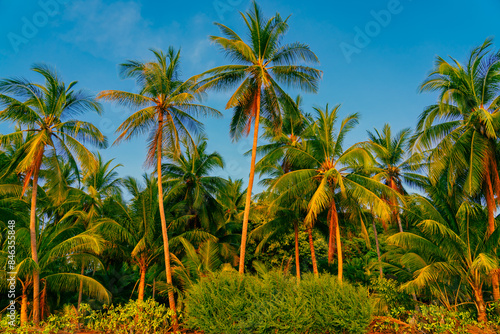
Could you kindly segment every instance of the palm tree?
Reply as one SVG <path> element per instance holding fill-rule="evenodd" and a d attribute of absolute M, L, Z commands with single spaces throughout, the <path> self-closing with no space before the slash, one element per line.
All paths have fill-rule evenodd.
<path fill-rule="evenodd" d="M 40 257 L 38 264 L 34 262 L 30 254 L 30 231 L 28 226 L 22 225 L 22 221 L 15 221 L 20 225 L 16 225 L 16 267 L 14 271 L 16 275 L 16 280 L 21 283 L 21 324 L 26 324 L 28 320 L 28 290 L 34 282 L 34 271 L 38 269 L 39 277 L 44 284 L 42 310 L 46 304 L 47 292 L 48 287 L 53 291 L 77 291 L 81 281 L 86 292 L 104 302 L 109 302 L 110 298 L 109 292 L 97 281 L 90 277 L 70 272 L 74 269 L 72 263 L 81 261 L 80 257 L 85 257 L 85 260 L 100 264 L 99 260 L 91 254 L 99 254 L 103 249 L 103 240 L 94 233 L 85 232 L 78 226 L 74 224 L 74 217 L 75 211 L 69 211 L 61 221 L 49 224 L 41 232 L 37 241 L 37 247 Z M 8 240 L 2 240 L 1 251 L 2 255 L 7 255 Z M 6 268 L 7 256 L 0 256 L 0 268 Z M 2 276 L 2 285 L 6 280 L 7 270 L 0 270 L 0 276 Z M 45 312 L 41 312 L 42 317 Z"/>
<path fill-rule="evenodd" d="M 82 217 L 79 221 L 86 231 L 96 225 L 109 221 L 109 217 L 106 217 L 104 206 L 111 205 L 110 198 L 120 198 L 122 181 L 118 176 L 116 169 L 122 166 L 121 164 L 111 166 L 114 159 L 104 162 L 101 155 L 97 153 L 97 167 L 93 170 L 88 170 L 83 177 L 83 181 L 84 191 L 81 190 L 77 196 L 73 196 L 78 202 L 83 213 Z M 77 305 L 78 310 L 82 300 L 83 290 L 83 282 L 81 280 Z M 81 275 L 84 275 L 85 266 L 85 262 L 81 263 Z"/>
<path fill-rule="evenodd" d="M 222 215 L 222 209 L 216 198 L 218 193 L 224 186 L 226 181 L 221 177 L 210 175 L 214 170 L 224 168 L 224 162 L 221 155 L 217 152 L 207 153 L 207 138 L 200 137 L 194 142 L 187 140 L 183 140 L 184 151 L 180 153 L 175 151 L 167 151 L 165 155 L 168 161 L 162 165 L 162 173 L 166 179 L 165 183 L 169 188 L 168 198 L 175 203 L 182 201 L 187 205 L 187 214 L 194 217 L 184 227 L 184 232 L 191 234 L 195 234 L 202 231 L 211 232 L 216 226 Z M 185 234 L 183 235 L 191 242 L 195 242 Z"/>
<path fill-rule="evenodd" d="M 162 228 L 167 284 L 172 285 L 167 227 L 164 207 L 162 177 L 162 152 L 166 145 L 179 150 L 179 137 L 190 136 L 189 130 L 196 132 L 202 130 L 202 124 L 193 117 L 200 114 L 220 115 L 217 110 L 195 103 L 200 95 L 191 90 L 192 83 L 188 81 L 184 82 L 180 80 L 180 51 L 175 52 L 174 48 L 170 47 L 167 54 L 157 50 L 151 50 L 156 60 L 151 62 L 129 61 L 120 65 L 121 73 L 124 78 L 134 78 L 139 88 L 139 93 L 133 93 L 114 90 L 102 91 L 97 98 L 110 101 L 114 101 L 124 106 L 139 109 L 122 123 L 117 130 L 120 134 L 115 142 L 115 144 L 142 134 L 149 131 L 149 138 L 148 151 L 146 163 L 153 166 L 156 161 L 160 217 Z M 173 289 L 169 293 L 169 306 L 176 313 Z"/>
<path fill-rule="evenodd" d="M 407 158 L 406 156 L 408 151 L 411 132 L 409 128 L 402 129 L 393 138 L 390 124 L 385 124 L 381 132 L 374 128 L 374 133 L 368 131 L 369 142 L 368 143 L 370 150 L 374 153 L 375 159 L 375 179 L 382 181 L 394 191 L 402 195 L 406 193 L 403 183 L 406 182 L 412 184 L 419 176 L 414 173 L 417 168 L 421 158 L 421 154 L 414 154 Z M 403 229 L 399 212 L 397 199 L 394 196 L 386 199 L 393 209 L 393 217 L 396 221 L 400 232 L 403 232 Z M 383 222 L 384 229 L 388 228 L 384 222 Z"/>
<path fill-rule="evenodd" d="M 412 277 L 402 285 L 403 289 L 413 293 L 427 288 L 434 295 L 447 307 L 451 309 L 450 300 L 473 300 L 477 308 L 479 321 L 487 322 L 486 306 L 483 295 L 483 286 L 489 275 L 498 265 L 495 249 L 500 241 L 500 229 L 496 230 L 493 234 L 489 234 L 487 224 L 487 213 L 478 204 L 465 200 L 456 208 L 444 206 L 439 201 L 419 195 L 412 195 L 409 206 L 410 213 L 417 221 L 415 233 L 403 232 L 394 235 L 388 238 L 388 243 L 400 247 L 404 252 L 397 254 L 393 251 L 391 256 L 393 262 L 398 262 L 411 271 Z M 462 288 L 469 285 L 470 289 Z"/>
<path fill-rule="evenodd" d="M 288 19 L 283 20 L 278 13 L 268 20 L 263 17 L 261 10 L 254 0 L 250 12 L 241 15 L 248 29 L 249 43 L 245 42 L 238 34 L 223 24 L 216 23 L 224 37 L 213 36 L 209 38 L 218 45 L 236 64 L 217 67 L 206 72 L 196 78 L 205 77 L 197 83 L 198 90 L 202 91 L 208 89 L 229 89 L 233 87 L 238 87 L 226 104 L 226 109 L 234 108 L 234 113 L 231 123 L 230 136 L 236 141 L 243 134 L 249 135 L 253 120 L 254 124 L 253 145 L 249 179 L 244 212 L 240 253 L 239 273 L 243 275 L 249 217 L 254 177 L 259 126 L 261 115 L 269 120 L 276 128 L 280 128 L 281 118 L 279 104 L 279 99 L 290 99 L 279 84 L 283 84 L 310 92 L 316 92 L 321 72 L 313 68 L 295 64 L 299 61 L 318 63 L 317 57 L 306 45 L 298 42 L 290 44 L 282 45 L 281 41 L 288 29 Z"/>
<path fill-rule="evenodd" d="M 330 110 L 327 104 L 325 109 L 315 108 L 317 118 L 303 148 L 288 147 L 289 158 L 292 164 L 299 161 L 308 167 L 295 170 L 288 173 L 279 178 L 274 186 L 280 193 L 279 200 L 302 197 L 306 194 L 311 194 L 307 209 L 307 213 L 304 223 L 311 228 L 318 215 L 327 208 L 328 212 L 327 216 L 329 233 L 329 241 L 328 260 L 330 265 L 333 261 L 334 242 L 336 242 L 338 261 L 338 278 L 342 282 L 343 274 L 343 265 L 340 230 L 336 200 L 336 196 L 348 197 L 352 196 L 362 205 L 370 208 L 381 217 L 386 217 L 388 213 L 388 206 L 380 197 L 380 193 L 387 192 L 389 188 L 370 178 L 360 173 L 355 173 L 355 168 L 360 166 L 368 167 L 372 165 L 372 157 L 363 147 L 354 145 L 344 150 L 343 143 L 347 134 L 358 122 L 358 114 L 352 114 L 343 119 L 338 130 L 334 128 L 338 116 L 339 104 Z"/>
<path fill-rule="evenodd" d="M 26 140 L 8 170 L 14 170 L 18 173 L 24 173 L 23 194 L 32 180 L 30 223 L 31 255 L 34 263 L 33 270 L 33 290 L 34 294 L 33 309 L 33 319 L 36 325 L 40 319 L 38 254 L 36 241 L 38 235 L 36 217 L 37 189 L 40 169 L 46 155 L 63 155 L 78 173 L 77 162 L 81 165 L 88 168 L 95 168 L 95 157 L 82 143 L 91 143 L 102 149 L 107 146 L 107 140 L 95 126 L 90 123 L 70 118 L 90 111 L 101 112 L 101 107 L 92 96 L 83 91 L 73 89 L 77 82 L 73 82 L 66 86 L 54 71 L 44 65 L 34 65 L 32 70 L 42 75 L 46 81 L 44 85 L 33 83 L 23 79 L 6 79 L 0 80 L 0 107 L 4 108 L 0 113 L 0 120 L 6 120 L 17 124 L 21 129 L 10 134 L 0 136 L 0 144 L 2 148 L 15 138 L 19 138 L 26 134 Z"/>
<path fill-rule="evenodd" d="M 421 86 L 421 91 L 438 91 L 439 95 L 437 103 L 428 107 L 421 115 L 418 123 L 415 147 L 422 149 L 433 149 L 429 159 L 430 178 L 435 181 L 444 173 L 448 179 L 448 189 L 450 194 L 461 179 L 464 178 L 464 191 L 471 196 L 484 196 L 488 213 L 488 232 L 491 236 L 495 229 L 495 212 L 500 199 L 500 179 L 498 169 L 498 132 L 500 128 L 500 87 L 498 83 L 500 79 L 500 51 L 491 51 L 492 41 L 488 38 L 482 45 L 473 49 L 465 66 L 453 58 L 451 63 L 438 56 L 435 68 Z M 493 293 L 495 301 L 500 300 L 500 289 L 498 273 L 492 272 Z"/>

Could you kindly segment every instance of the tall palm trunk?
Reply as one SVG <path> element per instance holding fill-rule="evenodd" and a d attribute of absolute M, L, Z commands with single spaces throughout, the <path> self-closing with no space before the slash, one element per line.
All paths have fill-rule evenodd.
<path fill-rule="evenodd" d="M 28 323 L 28 299 L 27 290 L 28 282 L 24 283 L 26 284 L 22 284 L 22 288 L 21 305 L 21 311 L 20 320 L 21 326 L 22 326 Z"/>
<path fill-rule="evenodd" d="M 335 224 L 336 240 L 337 246 L 338 266 L 338 278 L 341 283 L 343 279 L 343 263 L 342 252 L 340 234 L 340 227 L 338 221 L 338 219 L 336 219 Z M 336 210 L 334 213 L 335 217 L 337 215 Z"/>
<path fill-rule="evenodd" d="M 379 263 L 379 267 L 380 277 L 381 279 L 383 276 L 383 271 L 381 261 L 381 255 L 378 237 L 378 234 L 376 226 L 375 219 L 372 219 L 373 228 L 376 246 L 377 255 Z"/>
<path fill-rule="evenodd" d="M 242 234 L 240 251 L 239 268 L 239 273 L 241 276 L 244 272 L 244 267 L 246 246 L 247 236 L 248 224 L 251 202 L 253 184 L 254 178 L 255 168 L 256 154 L 258 138 L 259 123 L 260 111 L 260 101 L 261 95 L 260 88 L 257 92 L 255 102 L 255 107 L 254 133 L 253 142 L 252 153 L 250 169 L 249 181 L 247 190 L 245 206 L 242 229 Z"/>
<path fill-rule="evenodd" d="M 82 303 L 83 289 L 83 279 L 80 279 L 79 292 L 78 298 L 77 309 L 78 310 L 80 309 L 81 301 Z M 84 273 L 84 265 L 82 262 L 81 269 L 81 274 L 83 277 Z"/>
<path fill-rule="evenodd" d="M 145 288 L 146 278 L 146 265 L 143 263 L 141 263 L 140 266 L 140 279 L 138 291 L 138 299 L 139 301 L 143 301 L 144 299 Z"/>
<path fill-rule="evenodd" d="M 176 308 L 174 296 L 172 276 L 171 267 L 169 247 L 167 227 L 164 209 L 163 195 L 161 162 L 162 158 L 162 142 L 163 120 L 163 115 L 161 111 L 159 113 L 159 126 L 157 148 L 157 163 L 158 185 L 158 195 L 160 218 L 161 219 L 162 235 L 164 246 L 164 250 L 166 273 L 167 284 L 169 285 L 169 290 L 168 294 L 169 300 L 169 306 L 173 313 L 174 326 L 174 330 L 177 330 L 178 324 L 176 312 Z"/>
<path fill-rule="evenodd" d="M 300 272 L 299 253 L 299 235 L 298 226 L 297 222 L 294 222 L 294 226 L 295 246 L 295 257 L 296 271 L 297 281 L 299 282 L 301 278 Z"/>
<path fill-rule="evenodd" d="M 311 254 L 312 265 L 313 267 L 313 272 L 315 276 L 316 277 L 320 276 L 319 275 L 316 258 L 313 241 L 312 230 L 312 228 L 308 228 L 308 237 Z"/>
<path fill-rule="evenodd" d="M 38 184 L 38 178 L 42 160 L 43 156 L 43 148 L 36 157 L 33 175 L 32 194 L 31 198 L 30 219 L 30 242 L 32 259 L 38 267 L 37 240 L 36 217 L 37 188 Z M 34 268 L 33 273 L 33 322 L 38 326 L 40 319 L 40 289 L 39 270 Z"/>
<path fill-rule="evenodd" d="M 493 186 L 491 180 L 491 176 L 487 168 L 486 179 L 486 198 L 488 214 L 488 238 L 494 232 L 496 227 L 495 224 L 495 216 L 494 216 L 496 209 L 494 194 Z M 498 302 L 500 299 L 500 287 L 499 276 L 497 272 L 493 271 L 491 274 L 492 286 L 494 302 Z M 497 312 L 500 310 L 497 306 Z"/>
<path fill-rule="evenodd" d="M 331 206 L 329 212 L 328 211 L 329 225 L 329 231 L 328 252 L 328 263 L 330 266 L 333 262 L 333 259 L 335 251 L 334 241 L 335 237 L 335 227 L 338 223 L 338 218 L 336 209 L 335 200 L 332 200 Z"/>

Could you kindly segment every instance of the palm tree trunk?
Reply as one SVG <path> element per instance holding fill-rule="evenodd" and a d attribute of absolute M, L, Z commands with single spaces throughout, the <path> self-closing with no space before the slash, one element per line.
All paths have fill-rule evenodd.
<path fill-rule="evenodd" d="M 336 218 L 335 223 L 336 239 L 337 245 L 338 265 L 338 278 L 341 283 L 343 279 L 343 263 L 342 252 L 340 234 L 340 227 L 337 219 Z M 337 213 L 335 210 L 334 214 L 336 217 Z"/>
<path fill-rule="evenodd" d="M 496 227 L 495 224 L 495 216 L 494 216 L 496 209 L 494 194 L 491 179 L 491 175 L 487 170 L 486 177 L 486 187 L 487 185 L 486 194 L 486 198 L 488 214 L 488 238 L 494 232 Z M 495 270 L 491 274 L 493 297 L 494 301 L 497 302 L 500 300 L 500 287 L 499 276 Z M 500 308 L 497 307 L 497 312 L 500 312 Z"/>
<path fill-rule="evenodd" d="M 257 92 L 255 102 L 255 109 L 254 132 L 253 143 L 250 170 L 249 180 L 246 197 L 245 207 L 242 228 L 242 234 L 240 251 L 239 268 L 239 274 L 243 275 L 244 271 L 244 267 L 246 246 L 248 225 L 249 216 L 251 203 L 252 191 L 254 179 L 255 168 L 256 154 L 258 138 L 259 123 L 260 113 L 260 88 Z"/>
<path fill-rule="evenodd" d="M 79 311 L 82 300 L 83 290 L 83 279 L 80 280 L 79 291 L 77 307 L 77 311 L 78 309 Z M 84 265 L 82 262 L 81 269 L 81 274 L 83 277 L 84 273 Z"/>
<path fill-rule="evenodd" d="M 31 198 L 30 219 L 30 242 L 32 259 L 38 267 L 37 240 L 36 215 L 37 189 L 39 172 L 43 156 L 43 150 L 40 151 L 42 152 L 38 154 L 35 163 L 33 177 L 32 194 Z M 40 293 L 40 287 L 39 272 L 37 268 L 33 272 L 33 321 L 36 326 L 38 326 L 40 319 L 40 301 L 39 297 Z"/>
<path fill-rule="evenodd" d="M 167 227 L 164 209 L 162 181 L 161 158 L 162 160 L 162 142 L 163 120 L 163 115 L 160 111 L 159 116 L 159 129 L 157 147 L 157 164 L 158 186 L 158 193 L 159 209 L 161 222 L 163 243 L 164 243 L 164 250 L 166 273 L 167 284 L 169 285 L 169 290 L 168 294 L 169 300 L 169 307 L 173 311 L 174 329 L 176 332 L 178 325 L 174 295 L 170 257 L 168 237 Z"/>
<path fill-rule="evenodd" d="M 20 317 L 21 326 L 22 326 L 28 323 L 28 311 L 27 313 L 28 307 L 28 298 L 26 286 L 29 284 L 25 283 L 22 288 L 21 305 L 21 319 Z"/>
<path fill-rule="evenodd" d="M 146 274 L 146 267 L 144 264 L 140 264 L 140 281 L 138 291 L 138 299 L 139 301 L 143 301 L 144 299 L 145 286 Z"/>
<path fill-rule="evenodd" d="M 312 230 L 312 228 L 308 228 L 308 236 L 309 244 L 311 252 L 311 256 L 313 269 L 313 274 L 314 272 L 315 277 L 319 277 L 319 275 L 316 258 L 313 241 Z"/>
<path fill-rule="evenodd" d="M 399 229 L 400 232 L 403 232 L 403 229 L 400 216 L 399 213 L 396 213 L 396 216 Z"/>
<path fill-rule="evenodd" d="M 297 281 L 299 282 L 301 278 L 300 272 L 299 253 L 299 236 L 298 225 L 296 221 L 294 224 L 295 245 L 295 257 L 296 271 Z"/>
<path fill-rule="evenodd" d="M 334 250 L 335 227 L 338 223 L 338 218 L 336 209 L 335 200 L 332 200 L 331 206 L 329 212 L 328 211 L 329 223 L 329 232 L 328 253 L 328 263 L 330 266 L 333 262 L 333 260 L 335 249 Z"/>
<path fill-rule="evenodd" d="M 383 271 L 381 261 L 381 254 L 379 244 L 378 235 L 376 226 L 375 219 L 372 220 L 374 234 L 376 245 L 376 249 L 379 263 L 379 267 L 380 277 L 381 279 L 383 276 Z"/>
<path fill-rule="evenodd" d="M 46 305 L 47 291 L 47 287 L 45 283 L 44 282 L 44 287 L 41 293 L 40 304 L 41 304 L 40 311 L 40 319 L 43 321 L 45 319 L 46 309 L 47 303 Z"/>
<path fill-rule="evenodd" d="M 487 321 L 487 317 L 486 308 L 482 292 L 482 288 L 481 287 L 473 286 L 474 296 L 475 300 L 475 304 L 477 308 L 478 312 L 478 321 L 486 323 Z"/>

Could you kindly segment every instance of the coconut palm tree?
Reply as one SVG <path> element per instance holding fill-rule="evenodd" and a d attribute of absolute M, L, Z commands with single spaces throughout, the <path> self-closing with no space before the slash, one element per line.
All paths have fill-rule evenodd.
<path fill-rule="evenodd" d="M 30 226 L 31 254 L 33 262 L 33 290 L 34 294 L 33 309 L 33 319 L 36 325 L 40 320 L 39 309 L 39 298 L 40 290 L 37 247 L 37 238 L 38 234 L 36 210 L 39 173 L 45 157 L 49 155 L 55 156 L 61 155 L 69 162 L 77 174 L 79 165 L 88 168 L 94 168 L 96 164 L 94 156 L 82 143 L 89 143 L 101 148 L 107 147 L 107 140 L 95 126 L 90 123 L 71 118 L 89 111 L 101 113 L 101 107 L 91 95 L 81 90 L 74 90 L 75 82 L 66 85 L 55 72 L 45 65 L 36 65 L 31 69 L 45 78 L 44 85 L 17 78 L 0 80 L 0 116 L 0 120 L 9 121 L 18 125 L 20 129 L 12 133 L 0 136 L 0 146 L 5 147 L 15 138 L 25 137 L 25 141 L 10 165 L 6 174 L 11 170 L 24 174 L 23 194 L 32 181 Z"/>
<path fill-rule="evenodd" d="M 404 183 L 415 184 L 414 179 L 419 179 L 419 175 L 415 173 L 422 158 L 422 154 L 414 154 L 408 157 L 407 155 L 411 133 L 410 128 L 404 128 L 393 136 L 390 125 L 386 123 L 381 131 L 374 129 L 373 133 L 368 130 L 368 145 L 375 158 L 374 175 L 375 179 L 383 182 L 393 190 L 401 195 L 406 194 Z M 393 209 L 393 217 L 396 221 L 400 232 L 403 232 L 403 229 L 399 212 L 397 199 L 393 197 L 386 199 Z M 387 229 L 386 223 L 383 222 L 384 229 Z"/>
<path fill-rule="evenodd" d="M 338 260 L 338 277 L 341 281 L 343 277 L 343 265 L 340 229 L 336 203 L 338 195 L 345 197 L 351 196 L 356 199 L 358 203 L 369 208 L 380 217 L 387 217 L 389 210 L 388 204 L 379 197 L 381 193 L 389 191 L 388 187 L 360 173 L 356 173 L 355 169 L 361 166 L 369 167 L 373 164 L 372 157 L 365 148 L 355 145 L 344 150 L 343 143 L 347 134 L 358 122 L 358 114 L 352 114 L 343 119 L 338 130 L 334 129 L 338 115 L 340 104 L 331 109 L 327 105 L 325 109 L 315 108 L 316 120 L 304 146 L 300 148 L 288 147 L 288 157 L 293 165 L 297 161 L 309 167 L 295 170 L 285 174 L 278 179 L 274 186 L 279 192 L 278 200 L 283 200 L 289 198 L 300 198 L 309 193 L 307 212 L 304 222 L 308 227 L 312 227 L 318 215 L 326 209 L 329 211 L 327 215 L 329 235 L 329 245 L 328 256 L 329 264 L 333 263 L 334 241 L 336 245 Z"/>
<path fill-rule="evenodd" d="M 183 140 L 184 151 L 180 153 L 173 151 L 167 151 L 165 155 L 168 161 L 162 165 L 162 172 L 166 180 L 165 183 L 170 189 L 168 195 L 169 200 L 175 203 L 183 201 L 187 207 L 187 214 L 193 216 L 189 223 L 183 227 L 183 237 L 187 238 L 190 242 L 196 242 L 186 234 L 194 235 L 201 231 L 212 232 L 216 227 L 222 216 L 222 208 L 216 198 L 220 190 L 225 186 L 226 180 L 217 176 L 209 175 L 214 171 L 218 169 L 224 168 L 224 162 L 221 155 L 217 152 L 207 153 L 207 138 L 200 137 L 194 142 L 187 140 Z"/>
<path fill-rule="evenodd" d="M 291 100 L 280 85 L 284 84 L 308 92 L 316 92 L 321 73 L 319 70 L 298 64 L 300 61 L 318 63 L 317 57 L 307 45 L 300 43 L 282 44 L 282 39 L 288 29 L 288 19 L 283 20 L 279 14 L 269 19 L 265 18 L 255 0 L 250 11 L 241 15 L 246 25 L 249 41 L 245 42 L 238 34 L 228 27 L 219 23 L 215 23 L 220 29 L 223 36 L 211 36 L 210 39 L 218 45 L 227 56 L 234 60 L 236 64 L 220 66 L 210 70 L 195 78 L 198 82 L 197 86 L 200 91 L 211 89 L 225 90 L 237 87 L 226 105 L 226 109 L 234 109 L 230 132 L 231 137 L 235 140 L 239 139 L 243 134 L 248 135 L 254 122 L 252 154 L 249 179 L 244 212 L 240 253 L 239 273 L 243 275 L 248 225 L 253 186 L 260 117 L 267 118 L 278 130 L 281 122 L 279 99 Z"/>
<path fill-rule="evenodd" d="M 74 217 L 75 211 L 69 211 L 59 222 L 50 224 L 42 230 L 37 241 L 37 247 L 40 256 L 39 262 L 35 263 L 31 256 L 29 224 L 22 225 L 22 221 L 16 221 L 16 252 L 15 256 L 16 268 L 10 272 L 16 272 L 16 280 L 21 283 L 21 324 L 26 324 L 28 320 L 28 305 L 29 289 L 34 283 L 34 272 L 38 268 L 39 277 L 44 286 L 42 290 L 42 311 L 45 306 L 49 288 L 53 291 L 77 291 L 81 281 L 87 294 L 104 302 L 110 302 L 109 292 L 99 282 L 92 278 L 72 272 L 74 262 L 80 263 L 82 257 L 89 261 L 99 264 L 100 260 L 91 254 L 99 254 L 103 249 L 103 240 L 94 233 L 90 233 L 83 230 L 78 226 L 74 224 Z M 6 255 L 8 244 L 7 240 L 3 240 L 0 253 Z M 5 269 L 8 256 L 0 256 L 0 267 Z M 5 284 L 8 270 L 2 269 L 0 273 L 2 280 L 1 284 Z M 46 312 L 41 311 L 41 317 Z"/>
<path fill-rule="evenodd" d="M 194 117 L 200 115 L 219 115 L 218 110 L 196 103 L 201 95 L 191 90 L 192 83 L 188 81 L 184 82 L 180 80 L 180 51 L 176 51 L 171 46 L 166 54 L 158 50 L 151 50 L 156 60 L 150 62 L 128 61 L 120 65 L 121 73 L 124 78 L 134 78 L 139 88 L 139 93 L 133 93 L 115 90 L 102 91 L 97 98 L 116 102 L 126 107 L 139 109 L 124 121 L 117 129 L 119 135 L 115 143 L 130 139 L 147 132 L 149 133 L 147 158 L 146 163 L 150 165 L 156 164 L 160 216 L 162 228 L 167 283 L 172 285 L 167 227 L 164 207 L 162 179 L 162 153 L 166 146 L 179 150 L 179 138 L 185 136 L 190 137 L 190 130 L 197 132 L 203 129 L 202 124 Z M 176 311 L 173 289 L 169 293 L 169 303 L 171 310 Z"/>
<path fill-rule="evenodd" d="M 420 87 L 421 91 L 437 91 L 439 95 L 437 103 L 428 107 L 420 116 L 417 128 L 417 134 L 414 140 L 416 149 L 433 149 L 429 157 L 430 164 L 429 168 L 431 180 L 436 180 L 444 174 L 448 177 L 448 192 L 453 192 L 458 181 L 464 180 L 464 190 L 467 195 L 484 197 L 488 211 L 488 233 L 492 234 L 496 227 L 495 212 L 500 200 L 500 179 L 498 169 L 499 152 L 497 143 L 500 126 L 500 51 L 491 50 L 492 42 L 489 38 L 482 45 L 472 50 L 465 65 L 452 58 L 450 62 L 440 57 L 436 58 L 436 66 Z M 498 273 L 492 272 L 493 293 L 495 301 L 500 300 L 500 289 Z"/>
<path fill-rule="evenodd" d="M 500 229 L 489 235 L 487 223 L 487 212 L 476 203 L 469 201 L 464 201 L 456 208 L 451 208 L 454 214 L 450 216 L 448 211 L 442 204 L 422 195 L 412 195 L 408 209 L 417 221 L 415 233 L 401 232 L 388 238 L 387 243 L 400 247 L 404 251 L 398 254 L 393 250 L 392 261 L 400 263 L 412 273 L 412 278 L 402 285 L 402 289 L 412 293 L 427 289 L 434 295 L 447 307 L 451 309 L 450 300 L 473 300 L 477 309 L 479 321 L 487 321 L 486 305 L 483 295 L 483 287 L 490 274 L 498 265 L 498 259 L 495 253 L 495 249 L 500 241 Z"/>

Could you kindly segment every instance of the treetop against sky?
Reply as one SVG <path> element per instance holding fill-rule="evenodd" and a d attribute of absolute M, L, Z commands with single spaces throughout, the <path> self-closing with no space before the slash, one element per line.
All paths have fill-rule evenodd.
<path fill-rule="evenodd" d="M 318 57 L 323 75 L 318 94 L 304 94 L 304 111 L 310 111 L 313 106 L 342 103 L 342 113 L 361 113 L 360 125 L 349 138 L 352 142 L 366 140 L 366 131 L 390 122 L 395 131 L 413 125 L 423 108 L 435 101 L 435 94 L 418 94 L 418 87 L 432 67 L 436 55 L 452 55 L 462 61 L 472 46 L 480 44 L 488 37 L 499 36 L 499 25 L 489 15 L 500 12 L 500 2 L 493 0 L 486 0 L 472 4 L 466 0 L 430 2 L 405 0 L 355 1 L 317 1 L 308 3 L 296 0 L 273 0 L 259 2 L 268 18 L 278 12 L 284 17 L 291 15 L 289 22 L 290 28 L 285 38 L 286 43 L 298 41 L 308 44 Z M 95 93 L 107 89 L 135 90 L 134 81 L 119 79 L 117 65 L 129 59 L 149 60 L 150 56 L 149 48 L 167 50 L 170 45 L 181 49 L 182 75 L 186 78 L 227 62 L 207 36 L 219 33 L 213 22 L 219 22 L 242 34 L 244 30 L 239 12 L 249 9 L 250 0 L 219 0 L 179 2 L 161 1 L 103 1 L 32 0 L 20 2 L 0 1 L 1 20 L 0 51 L 0 77 L 25 77 L 36 80 L 29 68 L 35 63 L 43 63 L 55 67 L 65 81 L 79 80 L 79 86 Z M 224 119 L 203 119 L 209 140 L 209 149 L 218 151 L 225 158 L 226 167 L 221 175 L 247 179 L 249 164 L 243 153 L 251 149 L 251 138 L 245 138 L 233 144 L 229 137 L 230 111 L 223 111 L 230 92 L 210 94 L 204 103 L 224 112 Z M 144 145 L 145 138 L 141 138 L 102 151 L 105 159 L 116 158 L 116 162 L 124 164 L 119 174 L 139 176 L 143 171 L 146 152 Z M 115 130 L 132 111 L 105 102 L 103 116 L 89 115 L 85 120 L 93 122 L 112 142 L 116 137 Z M 7 124 L 1 124 L 0 133 L 7 133 Z M 486 19 L 475 20 L 473 25 L 465 23 L 478 16 Z M 289 90 L 292 97 L 298 93 Z"/>

